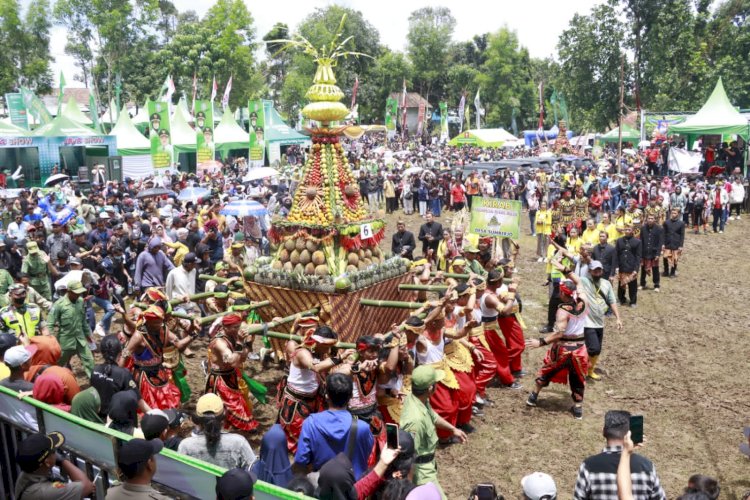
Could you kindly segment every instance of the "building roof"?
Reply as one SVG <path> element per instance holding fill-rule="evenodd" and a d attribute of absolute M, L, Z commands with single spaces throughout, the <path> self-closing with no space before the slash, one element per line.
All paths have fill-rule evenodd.
<path fill-rule="evenodd" d="M 75 100 L 81 109 L 88 111 L 89 103 L 89 97 L 90 89 L 86 88 L 63 88 L 63 102 L 68 102 L 71 98 Z M 40 96 L 40 98 L 49 109 L 55 109 L 56 112 L 58 100 L 59 88 L 54 88 L 50 94 L 44 96 Z"/>
<path fill-rule="evenodd" d="M 406 97 L 407 104 L 406 108 L 419 108 L 420 104 L 424 102 L 426 109 L 431 109 L 432 107 L 427 100 L 422 97 L 421 95 L 415 92 L 407 92 L 407 99 Z M 395 99 L 398 103 L 401 107 L 402 92 L 395 92 L 391 93 L 389 97 Z"/>

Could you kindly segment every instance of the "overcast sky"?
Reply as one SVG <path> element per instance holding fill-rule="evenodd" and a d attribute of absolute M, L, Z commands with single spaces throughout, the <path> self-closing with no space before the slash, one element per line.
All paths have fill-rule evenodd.
<path fill-rule="evenodd" d="M 521 44 L 527 47 L 532 57 L 547 57 L 554 53 L 558 38 L 575 13 L 587 14 L 591 8 L 603 0 L 529 0 L 525 1 L 509 0 L 444 0 L 437 2 L 422 0 L 377 0 L 373 1 L 351 0 L 325 1 L 319 0 L 245 0 L 254 19 L 258 39 L 268 32 L 276 22 L 284 22 L 294 28 L 304 18 L 316 8 L 336 4 L 362 11 L 363 15 L 380 33 L 381 42 L 395 50 L 405 50 L 409 13 L 424 6 L 441 5 L 450 8 L 457 21 L 454 40 L 458 41 L 471 39 L 474 35 L 494 31 L 505 25 L 517 32 Z M 52 54 L 55 59 L 53 69 L 56 86 L 61 68 L 68 86 L 84 86 L 79 82 L 74 82 L 74 74 L 78 72 L 70 58 L 64 54 L 66 31 L 62 28 L 55 28 L 52 33 Z M 179 11 L 193 9 L 201 16 L 214 4 L 214 0 L 172 0 Z"/>

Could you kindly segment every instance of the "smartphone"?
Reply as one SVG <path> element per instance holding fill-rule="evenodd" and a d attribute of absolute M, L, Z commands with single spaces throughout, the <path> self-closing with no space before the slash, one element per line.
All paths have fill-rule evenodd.
<path fill-rule="evenodd" d="M 497 497 L 496 489 L 494 484 L 478 484 L 475 488 L 475 497 L 481 500 L 495 500 Z"/>
<path fill-rule="evenodd" d="M 631 439 L 634 444 L 639 444 L 643 442 L 644 430 L 644 419 L 643 415 L 631 415 L 630 420 L 630 425 Z"/>
<path fill-rule="evenodd" d="M 386 423 L 386 429 L 387 447 L 391 449 L 395 449 L 399 448 L 399 425 L 391 423 Z"/>

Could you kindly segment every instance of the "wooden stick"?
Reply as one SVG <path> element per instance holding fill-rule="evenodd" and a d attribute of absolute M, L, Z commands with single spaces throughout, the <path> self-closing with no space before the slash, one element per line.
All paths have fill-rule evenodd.
<path fill-rule="evenodd" d="M 300 312 L 290 316 L 284 317 L 277 321 L 273 321 L 258 325 L 251 325 L 247 332 L 247 333 L 251 334 L 255 334 L 262 333 L 265 329 L 269 329 L 284 324 L 294 321 L 297 317 L 309 313 L 313 314 L 318 312 L 318 308 L 314 308 L 304 311 Z"/>
<path fill-rule="evenodd" d="M 302 342 L 302 338 L 300 336 L 291 334 L 272 331 L 265 332 L 268 337 L 284 340 L 293 340 L 297 342 Z M 337 342 L 334 347 L 345 349 L 356 349 L 356 344 L 352 343 L 341 342 Z"/>
<path fill-rule="evenodd" d="M 216 282 L 220 284 L 225 284 L 232 278 L 224 278 L 217 276 L 211 275 L 201 274 L 197 277 L 200 279 Z M 241 280 L 236 280 L 232 282 L 230 286 L 236 288 L 242 288 L 243 284 Z"/>
<path fill-rule="evenodd" d="M 230 306 L 228 310 L 212 315 L 206 316 L 199 319 L 199 323 L 202 325 L 209 323 L 211 323 L 218 318 L 225 316 L 231 313 L 239 312 L 240 310 L 234 309 L 234 306 Z M 242 308 L 243 311 L 252 310 L 270 305 L 270 301 L 268 300 L 259 302 L 253 303 L 246 306 L 237 306 Z"/>
<path fill-rule="evenodd" d="M 432 285 L 410 284 L 401 284 L 398 286 L 399 290 L 408 290 L 431 291 L 438 292 L 447 290 L 448 285 Z"/>
<path fill-rule="evenodd" d="M 364 298 L 360 300 L 360 304 L 365 306 L 382 307 L 387 307 L 403 309 L 418 309 L 424 306 L 424 303 L 412 302 L 394 301 L 376 300 L 368 299 Z"/>

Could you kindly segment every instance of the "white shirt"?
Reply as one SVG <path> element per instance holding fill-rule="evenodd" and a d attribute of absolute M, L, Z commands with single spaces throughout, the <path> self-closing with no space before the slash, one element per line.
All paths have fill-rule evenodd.
<path fill-rule="evenodd" d="M 169 299 L 181 298 L 186 295 L 195 295 L 195 288 L 196 270 L 194 269 L 188 273 L 182 265 L 173 269 L 168 273 L 166 281 L 166 294 Z"/>
<path fill-rule="evenodd" d="M 23 221 L 19 224 L 14 221 L 8 225 L 8 236 L 17 240 L 22 240 L 26 238 L 27 229 L 31 226 L 25 221 Z"/>

